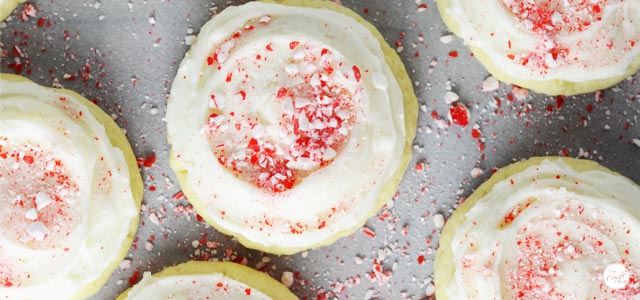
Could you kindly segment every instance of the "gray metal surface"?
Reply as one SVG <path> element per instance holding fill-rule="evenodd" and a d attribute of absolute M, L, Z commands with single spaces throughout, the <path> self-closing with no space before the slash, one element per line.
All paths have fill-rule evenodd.
<path fill-rule="evenodd" d="M 331 245 L 292 256 L 275 256 L 247 249 L 200 221 L 183 198 L 172 197 L 181 190 L 167 162 L 168 150 L 163 119 L 170 84 L 188 47 L 185 43 L 212 15 L 237 1 L 123 0 L 82 1 L 38 0 L 31 2 L 37 10 L 36 16 L 21 21 L 22 5 L 0 29 L 2 48 L 0 72 L 16 73 L 16 54 L 23 65 L 20 73 L 45 86 L 59 85 L 76 91 L 92 100 L 113 116 L 126 133 L 138 157 L 158 156 L 153 166 L 140 168 L 146 185 L 138 235 L 127 259 L 93 299 L 112 299 L 136 280 L 136 274 L 146 271 L 156 272 L 167 266 L 193 259 L 219 259 L 239 261 L 268 272 L 278 280 L 286 272 L 292 272 L 294 279 L 291 289 L 302 299 L 426 299 L 432 287 L 433 262 L 439 231 L 434 215 L 449 216 L 456 202 L 467 196 L 498 167 L 535 155 L 559 155 L 590 157 L 640 183 L 640 147 L 633 143 L 633 138 L 640 139 L 640 74 L 604 92 L 564 98 L 564 104 L 558 109 L 556 98 L 533 94 L 521 100 L 512 97 L 512 86 L 501 83 L 499 91 L 481 92 L 482 81 L 489 75 L 457 38 L 446 44 L 448 32 L 438 15 L 434 1 L 424 0 L 425 8 L 418 0 L 394 1 L 342 0 L 344 5 L 353 9 L 377 26 L 392 46 L 398 49 L 414 83 L 421 105 L 419 129 L 414 148 L 414 157 L 396 198 L 365 226 L 375 232 L 375 238 L 359 231 Z M 471 125 L 462 127 L 435 120 L 433 113 L 446 120 L 449 106 L 444 95 L 450 87 L 470 109 Z M 470 136 L 474 123 L 479 125 L 485 150 L 478 150 L 478 140 Z"/>

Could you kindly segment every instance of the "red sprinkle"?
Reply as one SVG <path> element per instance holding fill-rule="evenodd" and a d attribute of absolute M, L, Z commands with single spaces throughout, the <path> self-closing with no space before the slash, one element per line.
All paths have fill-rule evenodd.
<path fill-rule="evenodd" d="M 27 155 L 23 157 L 24 162 L 26 162 L 28 164 L 33 164 L 34 162 L 34 160 L 32 156 L 29 156 Z"/>
<path fill-rule="evenodd" d="M 278 98 L 282 98 L 286 96 L 288 92 L 288 89 L 284 87 L 282 87 L 278 90 L 276 98 L 277 97 Z"/>
<path fill-rule="evenodd" d="M 475 139 L 479 139 L 482 135 L 481 131 L 479 129 L 473 128 L 471 132 L 471 136 Z"/>
<path fill-rule="evenodd" d="M 449 56 L 453 58 L 457 58 L 458 56 L 458 55 L 457 51 L 452 51 L 448 53 Z"/>
<path fill-rule="evenodd" d="M 136 269 L 132 275 L 129 279 L 128 282 L 130 286 L 132 286 L 136 284 L 139 280 L 140 275 L 140 271 L 139 268 L 136 268 Z"/>
<path fill-rule="evenodd" d="M 184 198 L 184 193 L 181 191 L 178 192 L 172 196 L 173 201 L 174 200 L 178 200 Z"/>
<path fill-rule="evenodd" d="M 559 109 L 563 106 L 564 102 L 564 97 L 561 95 L 560 95 L 556 97 L 556 108 Z"/>
<path fill-rule="evenodd" d="M 289 46 L 291 50 L 295 49 L 299 44 L 299 42 L 297 41 L 292 41 Z"/>
<path fill-rule="evenodd" d="M 242 100 L 245 100 L 246 98 L 246 92 L 242 90 L 238 93 L 242 98 Z"/>
<path fill-rule="evenodd" d="M 362 229 L 363 233 L 372 238 L 375 238 L 376 235 L 375 232 L 370 229 L 366 227 L 363 227 Z"/>
<path fill-rule="evenodd" d="M 145 158 L 142 164 L 144 167 L 148 168 L 153 166 L 153 165 L 156 161 L 156 156 L 154 155 L 148 156 L 150 157 Z"/>
<path fill-rule="evenodd" d="M 361 78 L 361 74 L 359 69 L 358 67 L 354 65 L 352 69 L 353 69 L 355 77 L 357 82 L 360 82 Z"/>
<path fill-rule="evenodd" d="M 454 105 L 456 106 L 451 106 L 449 109 L 449 115 L 451 119 L 452 123 L 464 127 L 468 125 L 469 123 L 469 113 L 467 109 L 464 105 Z"/>

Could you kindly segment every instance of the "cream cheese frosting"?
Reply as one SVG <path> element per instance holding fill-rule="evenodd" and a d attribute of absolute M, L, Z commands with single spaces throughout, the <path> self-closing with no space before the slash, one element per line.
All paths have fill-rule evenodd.
<path fill-rule="evenodd" d="M 558 79 L 577 82 L 605 79 L 626 74 L 628 68 L 640 54 L 640 1 L 610 0 L 556 0 L 552 1 L 540 0 L 531 1 L 521 0 L 450 0 L 450 5 L 445 11 L 459 26 L 461 36 L 469 46 L 481 49 L 498 70 L 516 79 L 551 80 Z"/>
<path fill-rule="evenodd" d="M 449 299 L 637 299 L 640 295 L 640 249 L 637 244 L 640 237 L 640 188 L 621 175 L 597 169 L 577 172 L 562 160 L 544 160 L 498 182 L 467 212 L 465 221 L 456 229 L 451 245 L 455 273 L 445 290 Z M 608 285 L 604 276 L 607 266 L 622 264 L 628 272 L 628 280 L 621 288 Z"/>
<path fill-rule="evenodd" d="M 127 240 L 132 220 L 137 220 L 138 208 L 132 192 L 130 173 L 123 152 L 112 144 L 104 127 L 73 93 L 43 87 L 26 80 L 14 80 L 4 75 L 0 80 L 0 188 L 0 293 L 0 299 L 73 299 L 101 277 L 120 257 L 121 247 L 128 247 Z"/>
<path fill-rule="evenodd" d="M 406 137 L 402 91 L 386 61 L 378 39 L 365 27 L 350 17 L 332 10 L 254 2 L 241 6 L 227 8 L 202 28 L 196 42 L 182 62 L 172 87 L 167 113 L 168 134 L 178 171 L 186 172 L 186 183 L 203 205 L 197 208 L 199 214 L 225 232 L 243 237 L 253 244 L 299 249 L 311 247 L 359 224 L 375 207 L 382 187 L 398 168 Z"/>
<path fill-rule="evenodd" d="M 164 277 L 155 277 L 149 272 L 144 272 L 142 280 L 133 287 L 128 293 L 125 300 L 167 299 L 185 300 L 190 299 L 210 299 L 249 300 L 253 299 L 258 300 L 270 300 L 272 298 L 253 288 L 242 282 L 227 277 L 220 273 L 205 274 L 176 275 Z"/>

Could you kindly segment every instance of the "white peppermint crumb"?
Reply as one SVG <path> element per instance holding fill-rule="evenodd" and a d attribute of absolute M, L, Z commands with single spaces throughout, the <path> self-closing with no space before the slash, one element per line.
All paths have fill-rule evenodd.
<path fill-rule="evenodd" d="M 105 19 L 105 16 L 104 15 L 100 15 L 98 18 L 99 21 L 101 21 Z"/>
<path fill-rule="evenodd" d="M 39 241 L 44 239 L 45 237 L 49 232 L 48 228 L 41 222 L 33 222 L 27 226 L 27 231 L 30 236 L 34 239 Z"/>
<path fill-rule="evenodd" d="M 448 90 L 445 94 L 444 99 L 447 104 L 450 104 L 459 100 L 459 96 L 455 92 L 449 91 Z"/>
<path fill-rule="evenodd" d="M 149 111 L 150 114 L 152 115 L 156 115 L 158 112 L 158 108 L 154 106 L 155 107 L 152 107 Z"/>
<path fill-rule="evenodd" d="M 197 248 L 200 244 L 201 243 L 197 240 L 193 240 L 191 244 L 193 248 Z"/>
<path fill-rule="evenodd" d="M 37 210 L 41 210 L 48 206 L 48 205 L 52 203 L 52 199 L 46 194 L 42 192 L 38 192 L 36 195 L 36 208 Z"/>
<path fill-rule="evenodd" d="M 158 225 L 159 225 L 160 222 L 159 219 L 155 213 L 150 213 L 148 219 L 149 217 L 149 219 L 153 224 Z"/>
<path fill-rule="evenodd" d="M 377 257 L 379 261 L 384 261 L 386 258 L 386 254 L 384 250 L 382 249 L 378 249 L 377 254 L 378 256 Z"/>
<path fill-rule="evenodd" d="M 119 267 L 121 270 L 125 270 L 129 268 L 131 265 L 132 261 L 130 259 L 126 259 L 124 260 L 120 263 Z"/>
<path fill-rule="evenodd" d="M 148 251 L 152 251 L 154 247 L 154 246 L 151 242 L 147 241 L 145 244 L 145 249 Z"/>
<path fill-rule="evenodd" d="M 490 92 L 498 90 L 499 86 L 499 82 L 498 81 L 495 77 L 491 76 L 489 76 L 483 81 L 482 86 L 482 91 L 486 92 Z"/>
<path fill-rule="evenodd" d="M 440 120 L 436 120 L 435 122 L 438 128 L 443 129 L 447 127 L 448 125 L 446 121 L 442 119 L 438 119 Z"/>
<path fill-rule="evenodd" d="M 25 213 L 25 218 L 26 218 L 33 221 L 34 219 L 35 221 L 38 217 L 36 209 L 32 208 Z"/>
<path fill-rule="evenodd" d="M 372 299 L 374 296 L 375 291 L 372 289 L 368 289 L 364 297 L 364 299 L 369 300 L 367 299 Z"/>
<path fill-rule="evenodd" d="M 355 256 L 354 259 L 355 264 L 360 265 L 364 263 L 364 261 L 361 257 L 357 256 Z"/>
<path fill-rule="evenodd" d="M 185 44 L 191 46 L 196 37 L 195 35 L 189 35 L 185 36 Z"/>
<path fill-rule="evenodd" d="M 633 141 L 633 142 L 636 146 L 640 147 L 640 139 L 638 139 L 634 138 Z"/>
<path fill-rule="evenodd" d="M 601 90 L 594 92 L 595 101 L 598 102 L 603 98 L 603 92 Z"/>
<path fill-rule="evenodd" d="M 301 253 L 301 255 L 303 258 L 307 258 L 307 257 L 309 253 L 308 251 L 305 251 Z"/>
<path fill-rule="evenodd" d="M 436 290 L 435 286 L 431 281 L 427 286 L 425 290 L 426 296 L 429 297 L 434 295 Z"/>
<path fill-rule="evenodd" d="M 589 152 L 584 150 L 583 148 L 579 148 L 578 158 L 582 157 L 584 158 L 588 158 L 589 156 Z"/>
<path fill-rule="evenodd" d="M 452 41 L 453 37 L 451 34 L 446 34 L 448 35 L 444 35 L 440 37 L 440 41 L 445 44 L 449 44 Z"/>
<path fill-rule="evenodd" d="M 148 20 L 149 24 L 154 25 L 156 24 L 156 21 L 154 17 L 152 16 L 148 18 Z"/>
<path fill-rule="evenodd" d="M 517 100 L 521 101 L 527 98 L 529 94 L 529 93 L 528 89 L 522 88 L 515 86 L 513 86 L 512 91 L 512 92 L 514 96 Z"/>
<path fill-rule="evenodd" d="M 292 286 L 294 280 L 293 277 L 293 273 L 288 271 L 284 271 L 286 272 L 283 272 L 281 279 L 282 284 L 286 287 L 289 288 Z"/>
<path fill-rule="evenodd" d="M 442 214 L 437 214 L 433 216 L 433 222 L 435 227 L 439 229 L 443 227 L 445 222 L 444 217 Z"/>
<path fill-rule="evenodd" d="M 472 169 L 470 173 L 471 177 L 475 179 L 476 178 L 480 176 L 484 173 L 481 168 L 476 167 Z"/>
<path fill-rule="evenodd" d="M 431 134 L 432 132 L 432 128 L 430 126 L 426 126 L 425 129 L 425 133 L 427 134 Z"/>
<path fill-rule="evenodd" d="M 118 285 L 122 285 L 124 282 L 124 281 L 120 279 L 121 280 L 117 280 L 116 284 Z"/>
<path fill-rule="evenodd" d="M 611 127 L 607 124 L 604 125 L 604 130 L 608 130 L 607 131 L 611 129 Z"/>
<path fill-rule="evenodd" d="M 400 54 L 401 53 L 403 52 L 404 48 L 404 46 L 399 46 L 401 47 L 397 47 L 396 52 Z"/>

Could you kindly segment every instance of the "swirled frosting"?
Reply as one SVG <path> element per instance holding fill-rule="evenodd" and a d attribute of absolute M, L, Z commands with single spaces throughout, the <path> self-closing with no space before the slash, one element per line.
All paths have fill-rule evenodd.
<path fill-rule="evenodd" d="M 128 294 L 125 300 L 167 299 L 210 299 L 249 300 L 253 299 L 260 300 L 268 300 L 272 298 L 253 288 L 244 283 L 225 276 L 219 273 L 192 275 L 177 275 L 158 277 L 152 275 L 148 272 L 145 272 L 141 281 L 134 286 Z"/>
<path fill-rule="evenodd" d="M 293 248 L 310 247 L 356 225 L 372 211 L 382 187 L 398 168 L 404 147 L 403 95 L 387 63 L 379 42 L 367 28 L 350 17 L 331 10 L 254 2 L 242 6 L 227 8 L 203 27 L 196 42 L 182 62 L 172 87 L 167 113 L 168 133 L 174 156 L 186 173 L 186 182 L 203 204 L 199 213 L 230 233 L 243 236 L 252 243 Z"/>
<path fill-rule="evenodd" d="M 602 79 L 624 75 L 628 67 L 640 54 L 640 2 L 620 0 L 494 0 L 450 0 L 450 5 L 446 12 L 459 26 L 461 36 L 468 45 L 481 49 L 498 69 L 514 78 L 523 79 L 546 80 L 561 79 L 576 82 Z"/>
<path fill-rule="evenodd" d="M 101 276 L 109 265 L 117 260 L 126 239 L 131 221 L 137 217 L 137 208 L 131 191 L 129 170 L 122 151 L 112 145 L 104 127 L 74 95 L 58 90 L 43 87 L 26 80 L 13 81 L 0 78 L 0 184 L 0 290 L 0 299 L 41 299 L 45 294 L 48 299 L 69 299 Z"/>
<path fill-rule="evenodd" d="M 553 161 L 545 160 L 538 165 L 534 165 L 495 184 L 487 194 L 476 202 L 466 215 L 466 220 L 457 228 L 451 245 L 455 270 L 454 277 L 446 289 L 449 299 L 635 299 L 640 295 L 640 249 L 637 244 L 640 237 L 640 188 L 622 176 L 600 170 L 576 171 L 562 160 Z M 607 267 L 615 264 L 624 265 L 629 273 L 629 280 L 620 288 L 608 284 L 603 276 Z"/>

